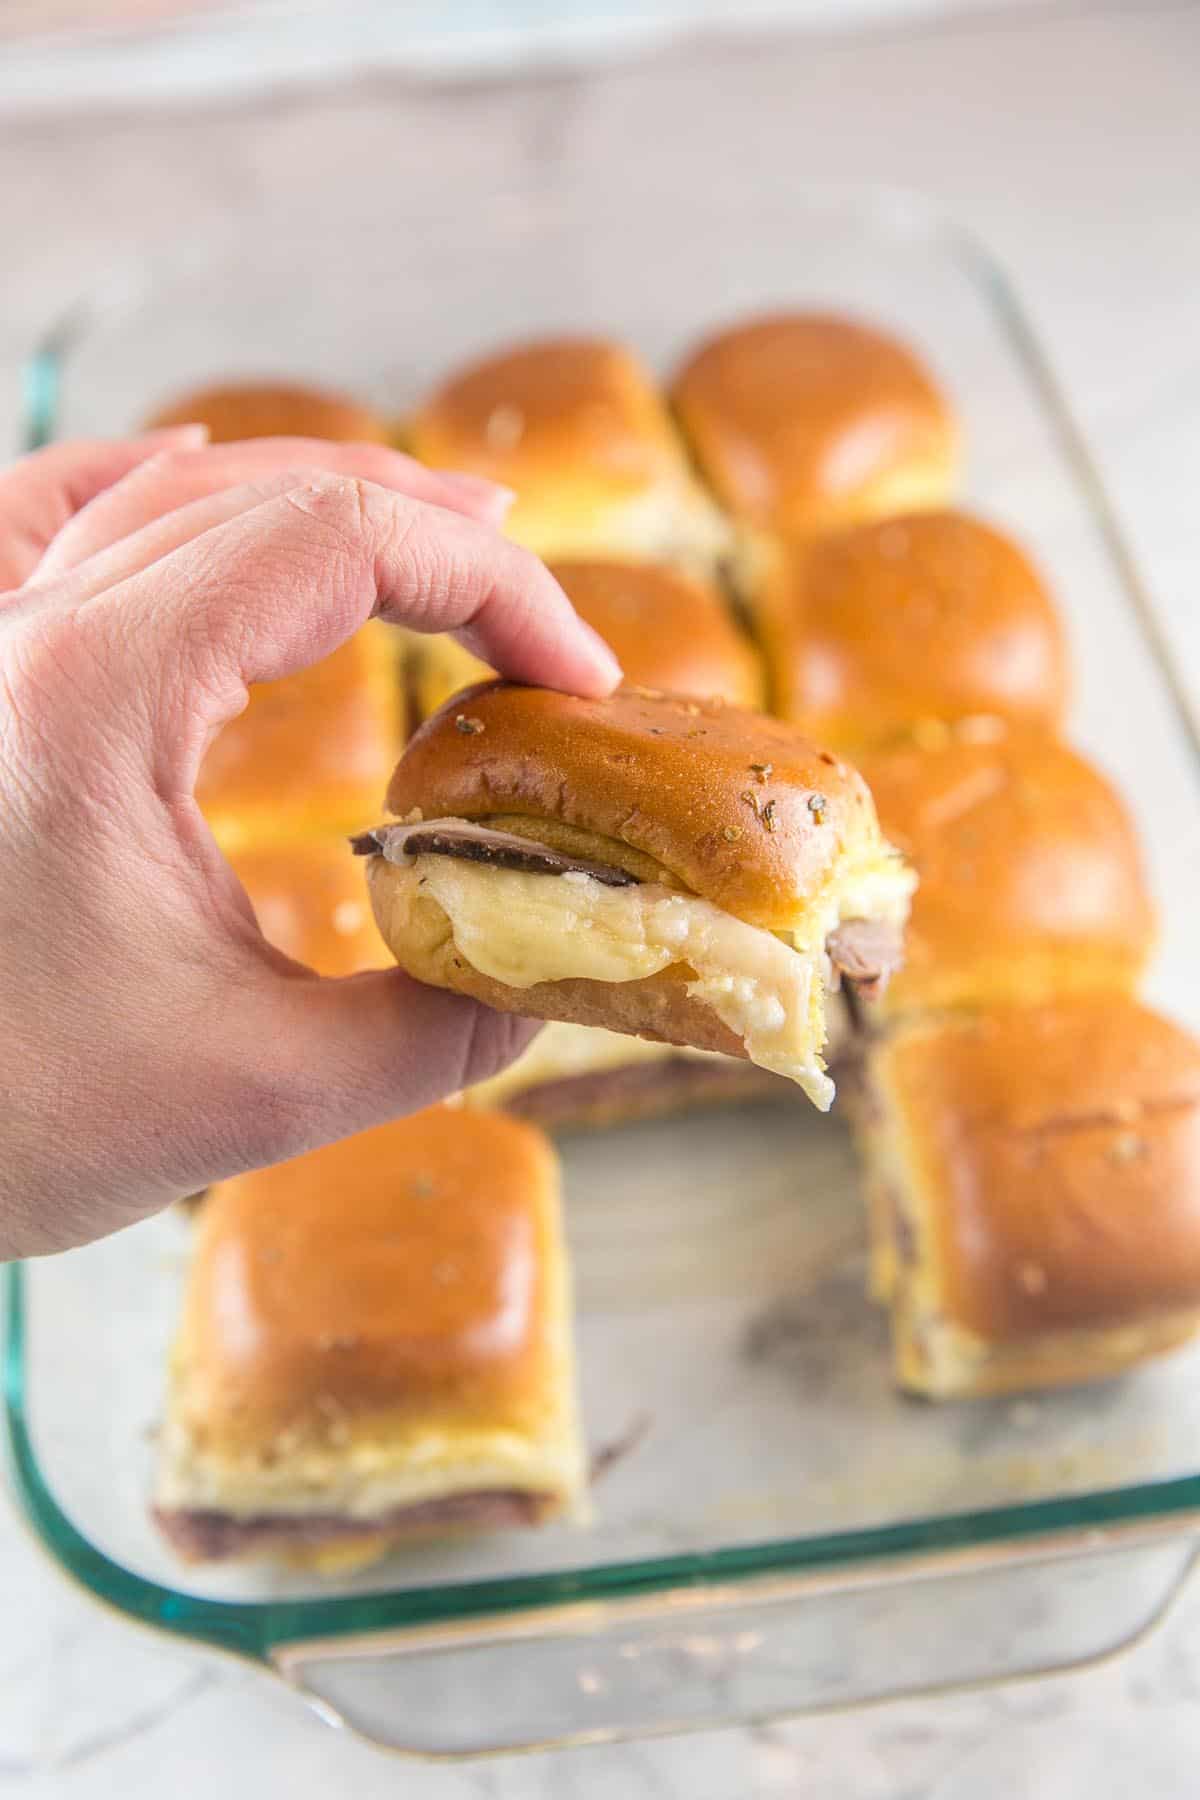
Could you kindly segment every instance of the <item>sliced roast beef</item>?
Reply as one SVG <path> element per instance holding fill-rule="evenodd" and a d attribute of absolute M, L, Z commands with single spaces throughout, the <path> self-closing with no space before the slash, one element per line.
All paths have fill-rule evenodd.
<path fill-rule="evenodd" d="M 497 831 L 470 821 L 436 820 L 404 825 L 385 825 L 351 838 L 351 847 L 356 855 L 382 855 L 385 859 L 399 865 L 404 857 L 428 854 L 447 856 L 517 871 L 555 875 L 583 874 L 613 888 L 637 884 L 635 877 L 623 869 L 576 857 L 509 833 Z"/>
<path fill-rule="evenodd" d="M 826 949 L 833 968 L 857 994 L 872 998 L 882 992 L 891 974 L 900 966 L 903 956 L 903 938 L 899 928 L 883 921 L 852 918 L 840 924 L 826 939 Z"/>
<path fill-rule="evenodd" d="M 215 1561 L 281 1549 L 317 1547 L 372 1533 L 423 1532 L 464 1526 L 486 1530 L 537 1524 L 553 1504 L 553 1496 L 516 1490 L 492 1490 L 449 1495 L 401 1506 L 373 1519 L 334 1513 L 253 1515 L 241 1517 L 211 1509 L 155 1509 L 155 1520 L 173 1547 L 183 1556 L 196 1561 Z"/>

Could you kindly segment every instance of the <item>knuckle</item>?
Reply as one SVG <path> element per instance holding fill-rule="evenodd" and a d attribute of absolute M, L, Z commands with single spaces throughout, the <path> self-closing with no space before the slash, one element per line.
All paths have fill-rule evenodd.
<path fill-rule="evenodd" d="M 438 560 L 437 534 L 422 529 L 428 509 L 402 495 L 356 475 L 321 473 L 287 494 L 287 499 L 319 527 L 318 545 L 322 554 L 336 553 L 347 581 L 369 581 L 378 588 L 384 574 L 405 560 L 416 562 L 415 585 L 425 587 L 430 583 L 429 564 Z"/>
<path fill-rule="evenodd" d="M 14 629 L 5 646 L 4 664 L 6 684 L 17 719 L 44 721 L 58 713 L 65 702 L 76 703 L 82 691 L 94 684 L 99 671 L 96 648 L 74 615 L 51 616 L 39 615 L 22 622 Z"/>
<path fill-rule="evenodd" d="M 331 471 L 319 471 L 312 474 L 292 488 L 287 497 L 290 503 L 310 520 L 336 533 L 357 532 L 361 529 L 365 510 L 364 483 L 360 477 Z"/>
<path fill-rule="evenodd" d="M 68 805 L 77 810 L 98 807 L 102 813 L 127 783 L 132 706 L 118 704 L 112 671 L 113 647 L 99 634 L 68 618 L 37 621 L 35 628 L 19 631 L 6 643 L 0 665 L 0 751 L 12 796 L 29 822 L 44 821 Z"/>
<path fill-rule="evenodd" d="M 365 494 L 365 485 L 358 477 L 329 473 L 320 473 L 289 489 L 282 498 L 301 516 L 303 526 L 302 542 L 308 554 L 319 556 L 323 561 L 333 555 L 348 570 L 363 572 L 373 567 L 375 550 L 371 519 Z"/>

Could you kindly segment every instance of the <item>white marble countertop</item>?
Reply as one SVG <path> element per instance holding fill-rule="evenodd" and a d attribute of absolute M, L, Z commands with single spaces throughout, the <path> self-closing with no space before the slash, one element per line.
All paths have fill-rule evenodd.
<path fill-rule="evenodd" d="M 825 45 L 808 38 L 672 54 L 594 77 L 545 81 L 524 90 L 422 92 L 380 82 L 248 111 L 0 120 L 0 239 L 7 249 L 0 329 L 0 441 L 12 442 L 18 357 L 39 325 L 118 251 L 134 251 L 177 230 L 179 219 L 239 208 L 255 217 L 325 191 L 369 217 L 371 185 L 346 178 L 358 167 L 404 171 L 406 145 L 443 159 L 446 205 L 469 204 L 481 130 L 496 160 L 558 155 L 568 183 L 626 157 L 685 156 L 689 138 L 719 119 L 734 156 L 742 132 L 765 136 L 782 175 L 891 180 L 929 189 L 987 236 L 1016 273 L 1095 449 L 1193 692 L 1200 696 L 1200 508 L 1195 497 L 1200 460 L 1200 199 L 1194 74 L 1200 65 L 1200 9 L 1137 5 L 1010 12 Z M 1159 1634 L 1119 1663 L 1045 1683 L 648 1746 L 547 1755 L 457 1769 L 400 1764 L 324 1727 L 268 1681 L 140 1635 L 64 1586 L 0 1503 L 0 1781 L 29 1796 L 208 1796 L 216 1782 L 235 1794 L 414 1794 L 434 1800 L 527 1796 L 732 1800 L 755 1794 L 854 1800 L 1062 1800 L 1195 1795 L 1200 1757 L 1200 1594 L 1184 1602 Z"/>

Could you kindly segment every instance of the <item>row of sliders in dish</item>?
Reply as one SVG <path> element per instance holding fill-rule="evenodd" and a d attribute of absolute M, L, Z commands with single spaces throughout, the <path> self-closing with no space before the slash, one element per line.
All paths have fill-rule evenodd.
<path fill-rule="evenodd" d="M 876 1294 L 893 1308 L 898 1377 L 909 1389 L 942 1396 L 1069 1381 L 1110 1372 L 1193 1332 L 1200 1290 L 1200 1242 L 1193 1176 L 1199 1129 L 1193 1040 L 1131 999 L 1153 947 L 1155 924 L 1132 818 L 1106 778 L 1060 738 L 1071 688 L 1068 649 L 1059 613 L 1035 566 L 1008 534 L 952 506 L 959 432 L 936 383 L 905 347 L 852 321 L 780 314 L 717 334 L 684 362 L 669 391 L 670 408 L 697 468 L 731 524 L 724 571 L 761 656 L 770 710 L 856 762 L 871 791 L 884 835 L 919 873 L 902 966 L 868 1012 L 854 1001 L 863 987 L 843 983 L 850 1016 L 829 1049 L 852 1073 L 847 1087 L 871 1187 Z M 415 416 L 412 440 L 419 452 L 449 417 L 461 463 L 521 488 L 545 424 L 538 379 L 564 352 L 547 345 L 485 362 L 448 381 Z M 487 429 L 493 412 L 533 422 L 511 461 Z M 666 642 L 662 667 L 638 678 L 678 686 Z M 932 1122 L 920 1110 L 927 1087 L 944 1098 Z M 572 441 L 560 414 L 555 449 Z M 689 561 L 702 565 L 705 539 L 695 540 Z M 539 548 L 557 549 L 544 519 Z M 1012 1303 L 978 1304 L 981 1290 Z"/>
<path fill-rule="evenodd" d="M 531 1011 L 513 956 L 458 981 L 452 969 L 472 922 L 514 916 L 496 885 L 643 903 L 648 886 L 731 900 L 749 860 L 777 895 L 780 865 L 808 854 L 779 808 L 800 797 L 805 839 L 853 843 L 858 777 L 828 750 L 821 771 L 795 768 L 770 732 L 706 700 L 670 702 L 657 689 L 774 707 L 857 759 L 876 798 L 884 839 L 866 803 L 858 859 L 899 873 L 883 842 L 891 838 L 920 873 L 904 968 L 871 1009 L 833 1006 L 871 1193 L 876 1293 L 892 1306 L 900 1380 L 926 1394 L 984 1392 L 1106 1373 L 1189 1334 L 1200 1294 L 1190 1176 L 1198 1152 L 1194 1044 L 1130 999 L 1154 930 L 1131 820 L 1104 778 L 1054 736 L 1066 705 L 1066 653 L 1057 613 L 1033 567 L 1007 536 L 945 507 L 957 435 L 934 385 L 902 347 L 854 325 L 800 319 L 751 328 L 741 374 L 736 330 L 693 357 L 676 386 L 674 407 L 725 510 L 715 509 L 680 452 L 671 418 L 631 358 L 611 345 L 553 343 L 493 359 L 444 385 L 406 429 L 413 449 L 516 487 L 513 532 L 547 554 L 582 613 L 613 642 L 638 687 L 587 721 L 558 697 L 492 689 L 427 726 L 395 775 L 391 807 L 411 825 L 449 817 L 526 844 L 516 866 L 465 845 L 369 845 L 379 913 L 400 956 L 423 975 Z M 403 685 L 395 680 L 393 636 L 371 627 L 314 676 L 258 693 L 206 767 L 206 811 L 242 871 L 267 933 L 292 954 L 332 973 L 384 959 L 354 869 L 333 836 L 372 816 L 398 741 L 397 694 L 423 716 L 481 671 L 449 643 L 410 645 Z M 746 1046 L 669 1017 L 666 1044 L 621 1035 L 663 1025 L 661 991 L 649 1017 L 635 994 L 647 981 L 609 973 L 600 1029 L 563 996 L 569 977 L 543 981 L 551 1023 L 521 1065 L 470 1101 L 557 1123 L 596 1123 L 745 1093 L 768 1076 L 745 1061 Z M 204 1381 L 176 1383 L 163 1512 L 206 1514 L 192 1554 L 254 1543 L 213 1526 L 218 1517 L 272 1520 L 263 1492 L 232 1500 L 219 1477 L 189 1483 L 189 1445 L 209 1438 Z M 389 1192 L 388 1145 L 361 1140 L 310 1165 L 341 1194 Z M 453 906 L 425 933 L 392 920 L 395 884 L 433 877 Z M 698 866 L 680 775 L 664 783 L 662 751 L 672 748 L 720 839 L 716 859 Z M 316 1542 L 333 1517 L 383 1517 L 369 1498 L 340 1513 L 323 1478 L 302 1503 Z M 573 753 L 576 778 L 530 800 L 530 758 L 558 776 Z M 575 1437 L 574 1474 L 523 1517 L 578 1502 L 580 1459 Z M 626 773 L 596 806 L 596 759 Z M 260 415 L 258 430 L 315 431 L 313 421 Z M 631 878 L 614 887 L 578 869 L 597 859 Z M 643 848 L 620 823 L 641 805 L 650 817 Z M 847 997 L 881 985 L 851 959 Z M 716 576 L 733 570 L 747 637 Z M 393 1497 L 392 1535 L 423 1515 Z M 188 1317 L 202 1301 L 205 1257 L 196 1257 Z M 810 947 L 821 974 L 834 909 Z M 511 1523 L 515 1508 L 487 1504 L 473 1517 Z M 220 1193 L 207 1232 L 238 1213 Z M 457 1114 L 463 1130 L 494 1129 L 495 1117 Z M 227 392 L 228 436 L 249 429 Z M 296 1431 L 317 1426 L 298 1389 Z M 324 1412 L 339 1418 L 346 1405 L 319 1385 Z M 1084 1050 L 1096 1039 L 1114 1051 L 1096 1067 Z M 545 937 L 544 898 L 524 936 Z M 809 1057 L 809 1091 L 823 1094 L 818 1063 Z M 312 1208 L 311 1254 L 326 1257 Z M 561 860 L 531 867 L 531 844 Z"/>

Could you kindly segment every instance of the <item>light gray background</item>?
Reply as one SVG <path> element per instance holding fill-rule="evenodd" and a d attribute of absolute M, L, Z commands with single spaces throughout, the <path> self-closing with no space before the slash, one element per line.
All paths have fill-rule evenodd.
<path fill-rule="evenodd" d="M 929 188 L 983 231 L 1015 271 L 1098 454 L 1176 650 L 1200 692 L 1200 197 L 1200 134 L 1195 95 L 1200 63 L 1200 10 L 1151 5 L 1024 7 L 825 43 L 806 37 L 672 51 L 632 66 L 539 81 L 523 89 L 413 88 L 385 80 L 243 108 L 38 114 L 0 122 L 0 441 L 12 442 L 19 356 L 40 323 L 109 262 L 214 214 L 238 211 L 252 220 L 333 200 L 365 218 L 415 159 L 438 159 L 448 207 L 476 205 L 482 163 L 490 184 L 550 156 L 582 206 L 598 185 L 632 179 L 646 158 L 685 159 L 691 135 L 723 131 L 731 157 L 749 132 L 775 148 L 780 178 L 890 179 Z M 0 1510 L 0 1780 L 22 1794 L 76 1797 L 240 1794 L 466 1796 L 719 1800 L 778 1795 L 861 1800 L 1073 1800 L 1145 1794 L 1163 1800 L 1196 1794 L 1200 1761 L 1200 1599 L 1186 1604 L 1158 1638 L 1115 1667 L 1025 1688 L 628 1750 L 590 1751 L 452 1771 L 414 1770 L 335 1736 L 261 1680 L 141 1638 L 64 1588 Z"/>

